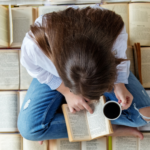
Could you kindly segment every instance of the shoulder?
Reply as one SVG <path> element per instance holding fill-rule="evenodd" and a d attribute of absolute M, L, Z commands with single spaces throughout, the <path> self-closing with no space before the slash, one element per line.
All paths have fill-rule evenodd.
<path fill-rule="evenodd" d="M 36 25 L 37 24 L 43 25 L 42 24 L 43 15 L 42 15 L 38 17 L 35 21 Z"/>
<path fill-rule="evenodd" d="M 125 25 L 123 27 L 120 33 L 117 37 L 114 43 L 113 46 L 117 46 L 119 44 L 120 45 L 121 43 L 124 43 L 124 42 L 127 43 L 127 40 L 128 40 L 128 35 L 126 31 L 126 28 Z M 119 43 L 120 43 L 120 44 Z"/>
<path fill-rule="evenodd" d="M 125 52 L 127 48 L 128 34 L 127 34 L 125 25 L 124 25 L 120 33 L 117 37 L 115 41 L 114 42 L 112 49 L 112 51 L 114 54 L 115 55 L 121 57 L 123 55 L 124 55 Z"/>
<path fill-rule="evenodd" d="M 34 61 L 36 60 L 36 55 L 41 51 L 39 47 L 36 43 L 33 38 L 31 38 L 29 34 L 30 33 L 32 32 L 30 30 L 29 33 L 26 33 L 25 37 L 24 38 L 22 43 L 21 50 L 22 55 L 23 55 L 30 58 L 33 62 Z"/>

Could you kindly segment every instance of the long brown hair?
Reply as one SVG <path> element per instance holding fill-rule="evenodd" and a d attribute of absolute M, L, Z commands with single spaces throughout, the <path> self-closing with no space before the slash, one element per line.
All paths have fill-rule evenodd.
<path fill-rule="evenodd" d="M 124 25 L 122 18 L 120 16 L 109 10 L 95 9 L 88 7 L 84 9 L 77 9 L 69 8 L 63 11 L 50 13 L 46 14 L 42 17 L 42 25 L 37 24 L 31 25 L 31 30 L 37 43 L 46 56 L 50 58 L 53 62 L 57 70 L 60 77 L 63 81 L 66 87 L 70 88 L 74 94 L 79 94 L 89 99 L 99 99 L 99 96 L 113 87 L 115 81 L 117 76 L 117 71 L 116 66 L 124 59 L 119 59 L 115 58 L 111 51 L 114 42 L 121 31 Z"/>

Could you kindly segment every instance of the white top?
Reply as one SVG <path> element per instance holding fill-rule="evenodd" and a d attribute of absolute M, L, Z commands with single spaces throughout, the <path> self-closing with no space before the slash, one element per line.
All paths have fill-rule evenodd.
<path fill-rule="evenodd" d="M 62 81 L 58 74 L 58 73 L 53 63 L 42 51 L 29 35 L 27 32 L 26 34 L 21 47 L 21 60 L 20 58 L 21 63 L 26 69 L 29 74 L 34 78 L 37 78 L 38 81 L 43 84 L 44 83 L 46 84 L 53 90 L 57 89 L 60 85 Z M 121 32 L 118 36 L 112 47 L 112 51 L 116 58 L 122 58 L 126 59 L 127 58 L 126 54 L 127 44 L 127 40 L 128 36 L 126 32 L 125 26 L 124 26 Z M 117 79 L 115 83 L 123 83 L 128 84 L 128 80 L 130 64 L 130 61 L 125 61 L 123 62 L 117 66 L 118 72 L 118 74 Z M 40 16 L 40 17 L 36 19 L 35 23 L 40 22 L 38 23 L 42 24 L 42 16 Z M 104 9 L 100 7 L 98 7 L 101 9 Z"/>

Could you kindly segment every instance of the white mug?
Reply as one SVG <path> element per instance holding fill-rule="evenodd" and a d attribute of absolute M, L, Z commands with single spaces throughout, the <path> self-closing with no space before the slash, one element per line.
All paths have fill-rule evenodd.
<path fill-rule="evenodd" d="M 103 113 L 106 118 L 110 120 L 115 120 L 119 118 L 122 112 L 121 104 L 120 104 L 117 102 L 112 100 L 107 102 L 106 102 L 103 107 Z"/>

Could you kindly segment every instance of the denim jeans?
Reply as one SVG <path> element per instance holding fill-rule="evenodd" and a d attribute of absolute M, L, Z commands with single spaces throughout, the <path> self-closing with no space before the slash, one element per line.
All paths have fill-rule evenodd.
<path fill-rule="evenodd" d="M 34 78 L 28 90 L 23 103 L 22 106 L 18 119 L 18 128 L 20 132 L 21 135 L 26 139 L 35 141 L 53 139 L 63 138 L 67 138 L 68 136 L 67 132 L 66 125 L 63 114 L 62 113 L 57 111 L 60 106 L 65 102 L 64 96 L 62 94 L 55 90 L 51 90 L 49 86 L 45 84 L 41 84 L 38 80 Z M 126 110 L 122 111 L 122 112 L 121 116 L 117 119 L 110 122 L 113 124 L 124 125 L 133 127 L 137 127 L 142 126 L 147 124 L 147 123 L 142 117 L 138 110 L 142 108 L 150 106 L 150 99 L 148 95 L 145 90 L 136 78 L 131 72 L 128 79 L 129 83 L 129 84 L 125 85 L 126 87 L 134 97 L 133 101 L 130 107 Z M 111 100 L 118 101 L 113 91 L 109 93 L 104 93 L 105 96 L 107 101 Z"/>

